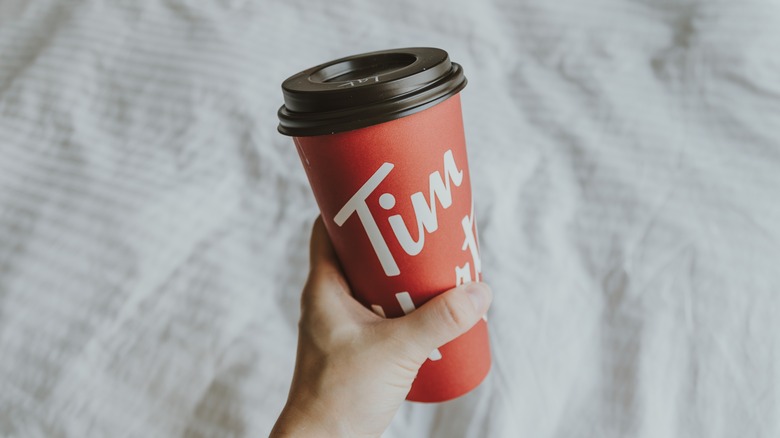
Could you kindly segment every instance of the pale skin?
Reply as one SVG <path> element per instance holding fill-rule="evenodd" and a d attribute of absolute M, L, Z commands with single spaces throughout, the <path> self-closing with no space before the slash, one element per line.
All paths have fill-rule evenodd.
<path fill-rule="evenodd" d="M 466 332 L 486 313 L 492 299 L 490 288 L 483 283 L 472 283 L 449 290 L 426 303 L 410 314 L 399 318 L 383 319 L 354 300 L 343 274 L 322 220 L 318 217 L 313 227 L 310 248 L 310 272 L 302 293 L 297 356 L 288 400 L 271 433 L 271 438 L 290 437 L 380 437 L 391 421 L 410 389 L 418 370 L 432 351 Z"/>

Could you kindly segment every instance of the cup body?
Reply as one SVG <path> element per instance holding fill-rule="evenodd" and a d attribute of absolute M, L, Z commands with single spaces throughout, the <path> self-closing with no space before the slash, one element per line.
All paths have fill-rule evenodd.
<path fill-rule="evenodd" d="M 342 132 L 293 138 L 312 190 L 344 272 L 355 297 L 365 306 L 381 316 L 390 318 L 403 316 L 439 294 L 460 284 L 481 279 L 481 267 L 459 92 L 415 114 L 382 123 Z M 488 373 L 491 361 L 486 320 L 480 320 L 472 329 L 453 341 L 433 351 L 419 371 L 407 399 L 422 402 L 441 402 L 463 395 L 477 386 Z"/>

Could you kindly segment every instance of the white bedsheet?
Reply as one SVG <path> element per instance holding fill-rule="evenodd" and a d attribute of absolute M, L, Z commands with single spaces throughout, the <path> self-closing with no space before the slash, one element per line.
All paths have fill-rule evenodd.
<path fill-rule="evenodd" d="M 470 83 L 462 95 L 486 278 L 496 291 L 489 324 L 495 365 L 482 387 L 461 399 L 441 405 L 404 404 L 385 437 L 778 437 L 780 431 L 780 10 L 776 2 L 599 1 L 385 2 L 123 2 L 22 0 L 0 2 L 0 437 L 257 437 L 267 435 L 285 399 L 294 359 L 299 292 L 307 270 L 307 239 L 316 208 L 291 140 L 276 133 L 281 80 L 303 68 L 344 55 L 392 47 L 431 46 L 444 48 L 464 68 Z"/>

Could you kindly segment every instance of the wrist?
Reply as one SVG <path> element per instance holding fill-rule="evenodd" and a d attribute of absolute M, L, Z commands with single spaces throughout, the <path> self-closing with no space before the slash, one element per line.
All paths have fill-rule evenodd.
<path fill-rule="evenodd" d="M 340 420 L 330 412 L 317 406 L 317 404 L 298 399 L 291 398 L 282 411 L 271 433 L 270 438 L 283 438 L 287 437 L 304 438 L 329 438 L 352 437 L 347 428 Z"/>

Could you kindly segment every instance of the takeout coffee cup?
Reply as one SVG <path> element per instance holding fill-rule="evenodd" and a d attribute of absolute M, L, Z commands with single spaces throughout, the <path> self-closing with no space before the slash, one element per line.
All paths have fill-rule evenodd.
<path fill-rule="evenodd" d="M 391 318 L 409 313 L 431 298 L 457 285 L 481 279 L 481 267 L 459 93 L 467 83 L 460 65 L 451 62 L 446 51 L 434 48 L 408 48 L 368 53 L 339 59 L 310 68 L 288 78 L 283 84 L 284 104 L 279 110 L 280 132 L 293 138 L 315 198 L 349 284 L 357 300 L 381 316 Z M 480 320 L 469 332 L 431 352 L 418 374 L 406 399 L 423 402 L 441 402 L 460 396 L 475 388 L 487 374 L 491 363 L 486 320 Z"/>

